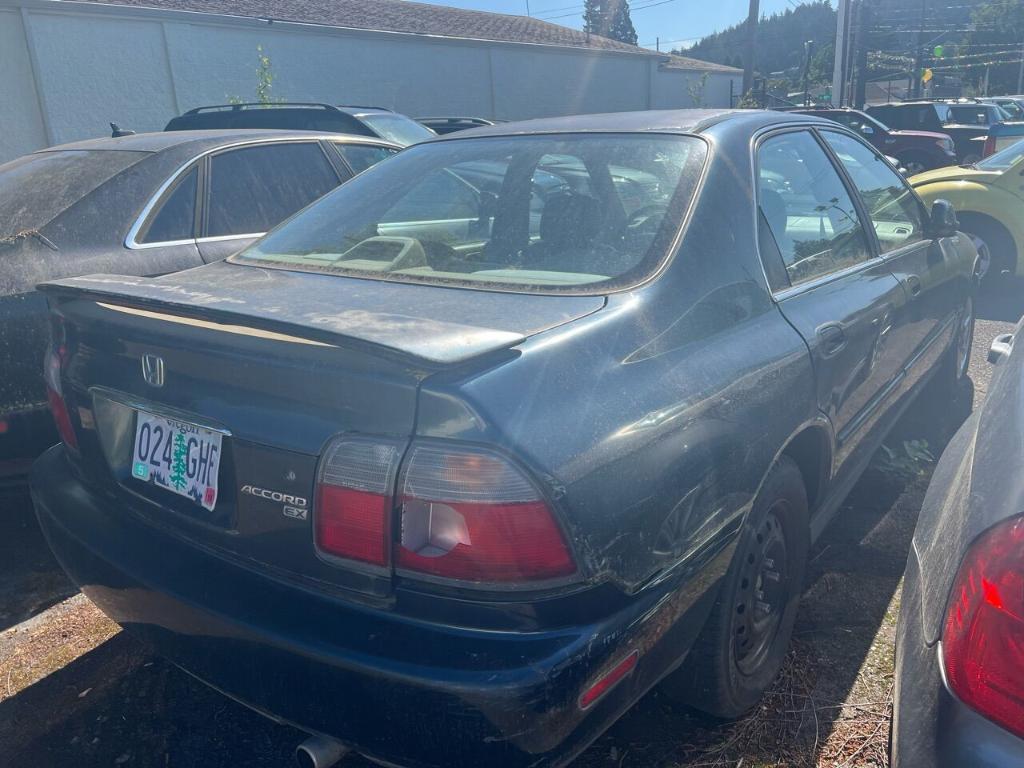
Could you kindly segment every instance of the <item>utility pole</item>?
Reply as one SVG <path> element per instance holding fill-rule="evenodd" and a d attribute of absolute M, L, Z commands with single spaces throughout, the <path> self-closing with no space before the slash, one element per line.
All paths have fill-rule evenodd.
<path fill-rule="evenodd" d="M 917 98 L 921 96 L 921 84 L 923 44 L 923 32 L 927 19 L 928 0 L 922 0 L 920 22 L 916 32 L 914 67 L 912 74 L 912 98 Z"/>
<path fill-rule="evenodd" d="M 810 106 L 809 89 L 809 71 L 814 50 L 814 40 L 809 40 L 804 42 L 804 58 L 802 78 L 803 90 L 803 104 L 805 107 Z"/>
<path fill-rule="evenodd" d="M 843 106 L 843 96 L 845 88 L 845 72 L 847 29 L 848 0 L 838 0 L 837 13 L 837 25 L 832 93 L 832 99 L 834 106 L 839 107 Z"/>
<path fill-rule="evenodd" d="M 868 53 L 870 45 L 869 32 L 872 22 L 872 9 L 866 0 L 858 0 L 857 15 L 857 28 L 856 67 L 851 104 L 855 109 L 862 109 L 866 100 L 866 94 L 868 59 Z"/>
<path fill-rule="evenodd" d="M 1021 51 L 1021 60 L 1019 68 L 1017 86 L 1016 93 L 1020 94 L 1024 93 L 1024 42 L 1022 42 Z"/>
<path fill-rule="evenodd" d="M 744 57 L 743 90 L 744 95 L 750 92 L 753 82 L 755 55 L 757 40 L 757 28 L 759 20 L 759 0 L 749 0 L 749 6 L 747 24 L 747 36 L 746 53 Z"/>

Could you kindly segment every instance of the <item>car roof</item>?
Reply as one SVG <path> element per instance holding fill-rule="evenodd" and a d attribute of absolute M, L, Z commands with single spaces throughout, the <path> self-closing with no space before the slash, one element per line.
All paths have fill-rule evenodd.
<path fill-rule="evenodd" d="M 39 153 L 72 150 L 90 150 L 94 151 L 111 150 L 157 153 L 189 146 L 194 150 L 203 151 L 219 146 L 248 141 L 283 139 L 321 139 L 375 144 L 398 148 L 391 142 L 367 136 L 318 131 L 266 129 L 208 129 L 134 134 L 117 138 L 107 137 L 91 139 L 40 149 Z"/>
<path fill-rule="evenodd" d="M 609 113 L 537 119 L 474 128 L 428 140 L 432 142 L 458 140 L 471 137 L 521 135 L 557 133 L 586 132 L 670 133 L 685 134 L 700 133 L 714 126 L 725 124 L 739 128 L 744 127 L 751 131 L 771 125 L 819 120 L 825 125 L 829 122 L 811 116 L 764 110 L 736 109 L 685 109 L 681 110 L 653 110 Z"/>

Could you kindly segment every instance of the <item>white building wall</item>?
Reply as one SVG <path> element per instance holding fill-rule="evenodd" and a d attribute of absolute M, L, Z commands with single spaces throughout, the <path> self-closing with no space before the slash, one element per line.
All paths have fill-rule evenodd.
<path fill-rule="evenodd" d="M 139 131 L 161 130 L 171 117 L 195 106 L 227 102 L 232 97 L 255 101 L 257 45 L 272 59 L 274 99 L 379 105 L 412 115 L 461 114 L 508 119 L 655 108 L 683 108 L 697 105 L 688 83 L 701 81 L 701 73 L 661 69 L 651 57 L 555 48 L 324 28 L 315 26 L 109 6 L 62 7 L 46 0 L 0 0 L 0 105 L 0 163 L 39 147 L 109 134 L 109 121 Z M 711 74 L 702 82 L 700 106 L 728 106 L 730 75 Z"/>

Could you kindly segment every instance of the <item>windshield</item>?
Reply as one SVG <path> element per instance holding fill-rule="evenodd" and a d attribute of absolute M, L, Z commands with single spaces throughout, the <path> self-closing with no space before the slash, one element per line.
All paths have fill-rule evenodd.
<path fill-rule="evenodd" d="M 980 161 L 975 164 L 976 168 L 984 170 L 999 171 L 1004 171 L 1024 160 L 1024 140 L 1020 140 Z"/>
<path fill-rule="evenodd" d="M 391 113 L 370 113 L 357 115 L 359 119 L 377 133 L 380 137 L 394 142 L 403 146 L 414 144 L 436 136 L 433 131 L 405 116 Z"/>
<path fill-rule="evenodd" d="M 633 283 L 650 273 L 664 257 L 688 206 L 705 157 L 705 143 L 690 136 L 559 135 L 467 139 L 433 143 L 410 149 L 360 175 L 235 257 L 240 262 L 412 282 L 475 284 L 537 290 L 587 289 L 596 292 Z"/>

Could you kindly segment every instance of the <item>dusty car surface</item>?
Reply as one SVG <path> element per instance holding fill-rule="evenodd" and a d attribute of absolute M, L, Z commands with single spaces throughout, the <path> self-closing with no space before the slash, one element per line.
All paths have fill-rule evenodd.
<path fill-rule="evenodd" d="M 966 421 L 946 448 L 934 472 L 919 517 L 907 563 L 897 629 L 895 690 L 891 747 L 893 768 L 964 766 L 983 768 L 1024 765 L 1024 529 L 1024 496 L 1016 469 L 1022 461 L 1020 436 L 1024 426 L 1022 399 L 1024 348 L 1019 342 L 1021 322 L 1012 333 L 995 337 L 989 358 L 996 366 L 984 404 Z"/>
<path fill-rule="evenodd" d="M 1024 191 L 1021 187 L 1021 175 L 1024 171 L 1024 140 L 1018 142 L 970 166 L 939 169 L 912 177 L 909 182 L 926 202 L 945 198 L 955 206 L 962 231 L 970 235 L 983 259 L 986 283 L 1010 285 L 1007 279 L 1022 273 L 1021 256 L 1024 252 Z"/>
<path fill-rule="evenodd" d="M 66 571 L 105 612 L 189 671 L 253 707 L 390 765 L 565 765 L 655 684 L 716 716 L 738 716 L 754 706 L 781 666 L 792 630 L 808 551 L 900 411 L 934 375 L 953 391 L 964 375 L 973 322 L 974 249 L 942 202 L 931 217 L 908 185 L 876 151 L 841 126 L 813 118 L 765 112 L 678 111 L 585 116 L 488 127 L 417 145 L 362 174 L 226 262 L 156 279 L 98 275 L 49 283 L 54 338 L 46 369 L 63 442 L 35 463 L 31 489 L 41 525 Z M 502 180 L 485 191 L 465 181 L 474 174 Z"/>
<path fill-rule="evenodd" d="M 288 216 L 373 163 L 397 151 L 398 146 L 373 139 L 279 131 L 208 131 L 171 134 L 145 134 L 85 141 L 41 150 L 0 166 L 0 371 L 0 481 L 23 479 L 32 459 L 58 440 L 47 407 L 41 371 L 49 331 L 45 299 L 34 290 L 37 282 L 104 270 L 152 277 L 222 259 L 247 245 Z"/>

